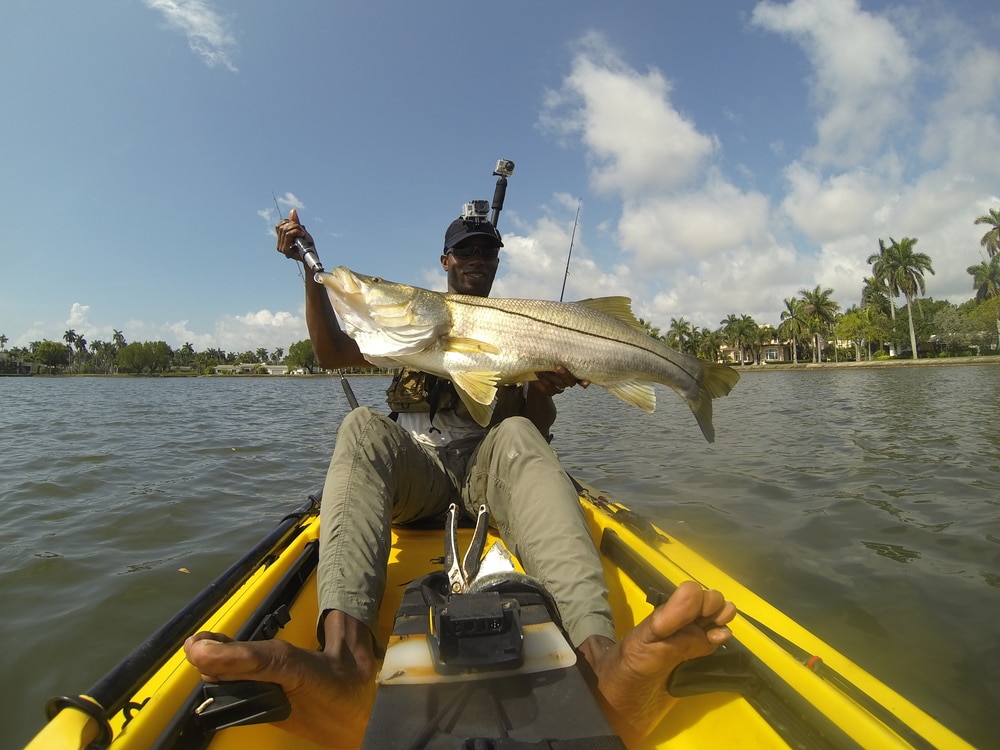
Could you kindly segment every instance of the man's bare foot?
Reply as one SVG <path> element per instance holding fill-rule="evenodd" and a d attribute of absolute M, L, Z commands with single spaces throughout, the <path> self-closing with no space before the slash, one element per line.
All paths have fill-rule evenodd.
<path fill-rule="evenodd" d="M 331 622 L 324 625 L 328 636 L 326 651 L 312 651 L 301 649 L 279 640 L 236 642 L 221 634 L 204 632 L 191 636 L 183 645 L 188 659 L 199 670 L 206 681 L 254 680 L 279 683 L 292 706 L 289 718 L 275 725 L 325 747 L 358 747 L 361 743 L 374 699 L 376 662 L 371 651 L 370 639 L 353 653 L 342 640 L 332 645 L 329 638 Z"/>
<path fill-rule="evenodd" d="M 704 589 L 692 580 L 681 584 L 667 602 L 659 607 L 617 643 L 601 636 L 593 636 L 581 644 L 580 651 L 593 670 L 604 709 L 615 731 L 629 744 L 647 735 L 659 722 L 677 699 L 666 692 L 666 682 L 673 669 L 684 661 L 708 655 L 733 635 L 726 625 L 736 615 L 736 608 L 717 591 Z"/>

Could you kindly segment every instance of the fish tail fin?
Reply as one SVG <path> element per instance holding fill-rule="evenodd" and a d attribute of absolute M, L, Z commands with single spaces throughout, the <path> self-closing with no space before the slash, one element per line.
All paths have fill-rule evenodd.
<path fill-rule="evenodd" d="M 713 362 L 702 362 L 703 374 L 701 384 L 712 399 L 727 395 L 740 379 L 739 373 L 731 367 Z"/>
<path fill-rule="evenodd" d="M 740 379 L 739 373 L 731 367 L 709 362 L 702 362 L 702 375 L 700 379 L 697 396 L 686 400 L 694 415 L 699 426 L 708 442 L 714 442 L 715 432 L 712 420 L 712 400 L 727 395 Z"/>

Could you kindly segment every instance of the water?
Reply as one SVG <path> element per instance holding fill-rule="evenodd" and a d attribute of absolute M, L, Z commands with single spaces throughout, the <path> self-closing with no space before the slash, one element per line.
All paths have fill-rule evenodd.
<path fill-rule="evenodd" d="M 746 373 L 735 391 L 716 406 L 717 443 L 707 446 L 683 403 L 663 388 L 657 414 L 645 416 L 596 387 L 562 396 L 554 444 L 571 473 L 615 495 L 703 554 L 978 746 L 990 746 L 1000 730 L 1000 639 L 996 638 L 1000 604 L 1000 440 L 996 419 L 1000 402 L 1000 367 L 964 366 Z M 37 378 L 0 378 L 0 667 L 7 683 L 0 719 L 9 747 L 21 746 L 44 723 L 43 704 L 52 695 L 81 692 L 269 530 L 323 480 L 335 430 L 346 409 L 339 385 L 330 379 L 233 378 L 165 379 Z M 387 380 L 354 380 L 360 402 L 379 405 Z"/>

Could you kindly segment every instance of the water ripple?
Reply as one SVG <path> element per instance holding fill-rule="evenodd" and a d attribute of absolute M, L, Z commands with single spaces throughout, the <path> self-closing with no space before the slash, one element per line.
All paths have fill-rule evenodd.
<path fill-rule="evenodd" d="M 996 524 L 1000 494 L 1000 439 L 991 418 L 1000 406 L 1000 370 L 991 366 L 747 373 L 730 396 L 716 403 L 717 443 L 706 445 L 685 404 L 661 388 L 655 415 L 641 414 L 599 388 L 573 389 L 561 397 L 553 445 L 570 471 L 618 496 L 717 563 L 883 679 L 982 746 L 1000 732 L 995 711 L 1000 695 L 995 673 L 1000 647 L 985 638 L 1000 617 L 1000 537 Z M 82 691 L 321 484 L 344 406 L 339 384 L 326 379 L 198 379 L 0 378 L 0 599 L 6 604 L 0 638 L 19 647 L 4 650 L 1 665 L 8 680 L 25 687 L 0 707 L 0 723 L 18 745 L 37 728 L 44 702 L 52 694 Z M 381 405 L 387 381 L 361 378 L 354 383 L 362 403 Z"/>

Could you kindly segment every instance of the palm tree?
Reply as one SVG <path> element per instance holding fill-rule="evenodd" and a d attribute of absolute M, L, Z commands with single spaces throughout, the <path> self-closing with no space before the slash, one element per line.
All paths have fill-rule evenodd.
<path fill-rule="evenodd" d="M 86 361 L 85 357 L 87 353 L 87 340 L 82 335 L 78 335 L 75 342 L 75 346 L 79 357 L 81 358 L 78 364 L 77 368 L 79 371 L 80 368 Z"/>
<path fill-rule="evenodd" d="M 72 364 L 72 350 L 73 346 L 77 339 L 77 335 L 74 329 L 69 329 L 64 332 L 63 340 L 65 341 L 70 352 L 70 364 Z"/>
<path fill-rule="evenodd" d="M 723 337 L 724 341 L 738 351 L 739 357 L 739 364 L 743 364 L 744 360 L 743 337 L 743 327 L 741 319 L 735 314 L 729 314 L 726 318 L 720 321 L 721 328 L 720 331 Z"/>
<path fill-rule="evenodd" d="M 831 299 L 833 288 L 822 289 L 819 284 L 812 290 L 802 289 L 799 293 L 802 298 L 802 312 L 807 322 L 808 330 L 812 333 L 814 346 L 813 357 L 813 362 L 822 362 L 822 349 L 826 340 L 825 334 L 832 328 L 840 308 L 839 304 Z"/>
<path fill-rule="evenodd" d="M 764 330 L 750 315 L 744 314 L 740 316 L 740 323 L 742 334 L 742 339 L 749 351 L 750 357 L 754 364 L 760 365 L 761 361 L 761 353 L 765 335 Z"/>
<path fill-rule="evenodd" d="M 891 245 L 886 249 L 885 266 L 887 273 L 885 279 L 890 292 L 894 295 L 902 294 L 906 298 L 909 323 L 909 332 L 913 360 L 918 358 L 912 311 L 913 301 L 917 294 L 923 295 L 925 291 L 924 272 L 934 273 L 930 257 L 926 253 L 914 252 L 914 247 L 918 240 L 914 238 L 904 237 L 898 242 L 890 238 Z"/>
<path fill-rule="evenodd" d="M 4 334 L 0 334 L 0 351 L 5 350 L 6 343 L 9 341 L 8 337 Z"/>
<path fill-rule="evenodd" d="M 666 334 L 666 343 L 680 351 L 690 353 L 693 332 L 691 323 L 682 317 L 680 318 L 671 318 L 670 327 Z"/>
<path fill-rule="evenodd" d="M 974 224 L 989 224 L 991 227 L 981 239 L 981 245 L 987 250 L 990 260 L 1000 252 L 1000 210 L 994 209 L 989 209 L 989 213 L 975 219 Z"/>
<path fill-rule="evenodd" d="M 967 268 L 967 272 L 973 277 L 973 285 L 976 290 L 976 302 L 983 302 L 990 299 L 1000 298 L 1000 254 L 994 254 L 989 260 Z M 1000 306 L 996 310 L 996 323 L 998 338 L 998 348 L 1000 348 Z"/>
<path fill-rule="evenodd" d="M 967 268 L 967 273 L 973 276 L 973 285 L 976 291 L 976 301 L 981 302 L 996 297 L 1000 297 L 1000 255 L 995 255 L 989 260 Z"/>
<path fill-rule="evenodd" d="M 118 349 L 124 348 L 127 344 L 126 340 L 121 330 L 114 329 L 113 332 L 113 339 L 112 339 L 114 346 Z"/>
<path fill-rule="evenodd" d="M 646 332 L 650 336 L 655 339 L 662 340 L 660 333 L 660 329 L 649 322 L 640 317 L 638 321 L 640 325 Z"/>
<path fill-rule="evenodd" d="M 720 360 L 721 348 L 724 343 L 722 332 L 717 330 L 713 331 L 707 328 L 700 328 L 696 336 L 694 336 L 697 356 L 707 360 L 716 362 Z"/>
<path fill-rule="evenodd" d="M 807 318 L 803 309 L 804 301 L 798 298 L 787 299 L 783 301 L 786 308 L 780 315 L 779 334 L 791 341 L 793 353 L 793 363 L 797 365 L 797 342 L 807 331 Z"/>
<path fill-rule="evenodd" d="M 880 351 L 884 346 L 885 337 L 890 329 L 888 322 L 890 318 L 894 320 L 895 308 L 888 288 L 884 279 L 876 276 L 864 277 L 861 298 L 861 309 L 870 328 L 870 333 L 877 333 L 880 337 Z M 869 339 L 869 359 L 871 359 L 871 339 Z"/>
<path fill-rule="evenodd" d="M 861 297 L 861 309 L 873 308 L 881 312 L 888 317 L 894 314 L 894 306 L 892 303 L 889 292 L 884 279 L 874 276 L 863 278 L 863 285 Z"/>

